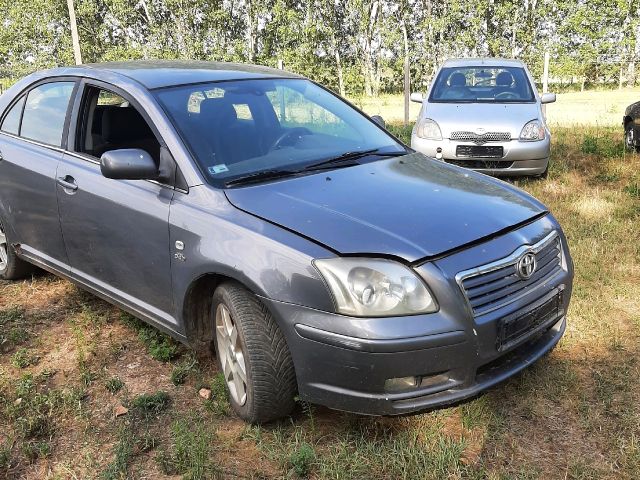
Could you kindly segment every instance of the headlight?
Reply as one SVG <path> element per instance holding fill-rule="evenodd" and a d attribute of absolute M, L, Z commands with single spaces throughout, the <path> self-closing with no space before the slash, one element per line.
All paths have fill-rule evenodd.
<path fill-rule="evenodd" d="M 543 124 L 538 120 L 533 120 L 524 125 L 520 135 L 520 140 L 527 141 L 537 141 L 545 139 L 545 130 Z"/>
<path fill-rule="evenodd" d="M 439 310 L 435 300 L 424 283 L 413 270 L 397 262 L 381 259 L 353 258 L 316 259 L 314 263 L 326 281 L 334 297 L 339 313 L 352 316 L 376 316 L 374 317 L 409 315 L 434 312 Z"/>
<path fill-rule="evenodd" d="M 416 135 L 421 138 L 425 139 L 436 140 L 442 140 L 442 136 L 440 128 L 438 124 L 432 119 L 427 118 L 419 120 L 416 129 Z"/>

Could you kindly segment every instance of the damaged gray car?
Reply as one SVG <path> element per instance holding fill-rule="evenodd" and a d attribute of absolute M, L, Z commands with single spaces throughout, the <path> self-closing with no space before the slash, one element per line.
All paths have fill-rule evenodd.
<path fill-rule="evenodd" d="M 448 405 L 474 396 L 525 368 L 553 348 L 564 333 L 574 272 L 565 235 L 545 206 L 520 190 L 495 179 L 431 159 L 402 144 L 374 120 L 328 90 L 303 77 L 263 67 L 196 62 L 129 62 L 69 67 L 36 73 L 20 81 L 0 98 L 0 276 L 6 280 L 24 277 L 36 266 L 64 277 L 195 348 L 214 353 L 225 378 L 234 411 L 247 422 L 263 423 L 291 414 L 296 398 L 342 410 L 375 415 L 405 414 Z"/>

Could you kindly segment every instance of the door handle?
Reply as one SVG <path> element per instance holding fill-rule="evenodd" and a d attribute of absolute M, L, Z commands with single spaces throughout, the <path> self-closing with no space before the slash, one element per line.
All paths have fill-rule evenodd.
<path fill-rule="evenodd" d="M 75 179 L 68 175 L 64 177 L 58 177 L 57 180 L 58 185 L 62 186 L 65 190 L 68 190 L 74 192 L 78 189 L 78 185 L 75 183 Z"/>

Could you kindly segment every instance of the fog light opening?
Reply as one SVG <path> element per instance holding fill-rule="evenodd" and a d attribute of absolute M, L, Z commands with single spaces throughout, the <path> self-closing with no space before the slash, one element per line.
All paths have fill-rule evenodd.
<path fill-rule="evenodd" d="M 434 373 L 436 374 L 417 376 L 403 377 L 388 379 L 385 382 L 385 391 L 389 393 L 397 393 L 411 391 L 419 388 L 423 389 L 437 386 L 447 384 L 451 379 L 448 372 Z"/>
<path fill-rule="evenodd" d="M 406 377 L 387 379 L 385 382 L 385 392 L 400 392 L 415 389 L 419 382 L 419 377 L 409 376 L 411 377 Z"/>
<path fill-rule="evenodd" d="M 436 159 L 441 160 L 442 160 L 443 157 L 442 152 L 442 148 L 440 147 L 438 147 L 436 151 Z"/>

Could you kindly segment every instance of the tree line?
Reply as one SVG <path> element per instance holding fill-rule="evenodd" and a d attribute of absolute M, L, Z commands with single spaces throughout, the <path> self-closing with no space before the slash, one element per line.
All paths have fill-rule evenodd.
<path fill-rule="evenodd" d="M 414 0 L 74 0 L 82 59 L 85 63 L 115 60 L 155 58 L 208 60 L 246 62 L 275 66 L 281 61 L 286 69 L 303 74 L 346 95 L 372 95 L 403 90 L 403 65 L 408 61 L 413 90 L 425 89 L 439 64 L 447 58 L 466 56 L 500 56 L 523 59 L 538 80 L 542 72 L 544 51 L 551 55 L 550 74 L 552 82 L 575 88 L 605 83 L 632 85 L 636 82 L 635 68 L 640 30 L 640 0 Z M 17 77 L 33 70 L 74 63 L 67 0 L 0 0 L 0 77 Z"/>

